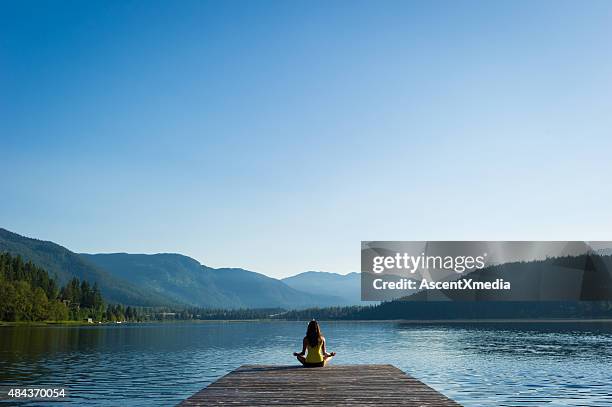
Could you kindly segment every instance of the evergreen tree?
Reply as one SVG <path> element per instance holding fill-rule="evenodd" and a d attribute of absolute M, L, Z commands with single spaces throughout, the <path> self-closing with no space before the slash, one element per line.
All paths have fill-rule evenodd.
<path fill-rule="evenodd" d="M 102 319 L 104 308 L 104 303 L 97 284 L 95 284 L 92 289 L 88 281 L 80 282 L 77 278 L 73 278 L 60 291 L 55 280 L 49 276 L 47 272 L 30 261 L 25 262 L 18 256 L 13 256 L 8 253 L 0 253 L 0 320 L 13 321 L 68 320 L 66 319 L 82 320 L 88 317 Z M 70 309 L 65 305 L 64 301 L 70 304 Z"/>

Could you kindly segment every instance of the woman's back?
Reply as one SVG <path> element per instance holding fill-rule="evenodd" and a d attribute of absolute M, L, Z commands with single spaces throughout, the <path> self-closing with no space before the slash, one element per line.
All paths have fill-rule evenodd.
<path fill-rule="evenodd" d="M 307 344 L 307 350 L 306 363 L 320 363 L 324 361 L 324 359 L 322 351 L 322 347 L 324 342 L 324 338 L 321 338 L 315 346 L 313 346 L 308 342 L 308 338 L 305 337 L 304 340 Z"/>

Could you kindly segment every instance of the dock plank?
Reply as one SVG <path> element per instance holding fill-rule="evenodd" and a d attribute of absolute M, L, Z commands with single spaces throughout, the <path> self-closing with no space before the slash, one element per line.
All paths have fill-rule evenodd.
<path fill-rule="evenodd" d="M 333 365 L 322 368 L 305 368 L 297 366 L 244 365 L 229 373 L 182 402 L 180 407 L 191 406 L 330 406 L 433 406 L 440 407 L 461 405 L 391 365 Z"/>

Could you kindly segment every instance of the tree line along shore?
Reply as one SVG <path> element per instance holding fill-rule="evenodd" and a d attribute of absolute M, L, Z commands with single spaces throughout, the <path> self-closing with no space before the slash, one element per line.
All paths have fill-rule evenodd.
<path fill-rule="evenodd" d="M 280 308 L 234 309 L 183 307 L 144 307 L 107 303 L 104 299 L 97 284 L 74 278 L 61 287 L 43 268 L 8 253 L 0 253 L 0 321 L 14 323 L 106 323 L 201 320 L 309 320 L 313 318 L 321 320 L 424 320 L 433 321 L 437 320 L 538 319 L 612 319 L 612 301 L 584 301 L 500 302 L 454 301 L 438 302 L 393 300 L 374 305 L 325 307 L 296 310 L 287 310 Z"/>

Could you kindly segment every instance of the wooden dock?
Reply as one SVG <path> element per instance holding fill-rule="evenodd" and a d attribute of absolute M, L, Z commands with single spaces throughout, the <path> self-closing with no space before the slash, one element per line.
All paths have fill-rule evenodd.
<path fill-rule="evenodd" d="M 244 365 L 229 373 L 182 402 L 180 406 L 314 406 L 432 406 L 440 407 L 460 405 L 416 379 L 411 377 L 392 365 L 333 365 L 322 368 L 306 368 L 299 366 Z"/>

